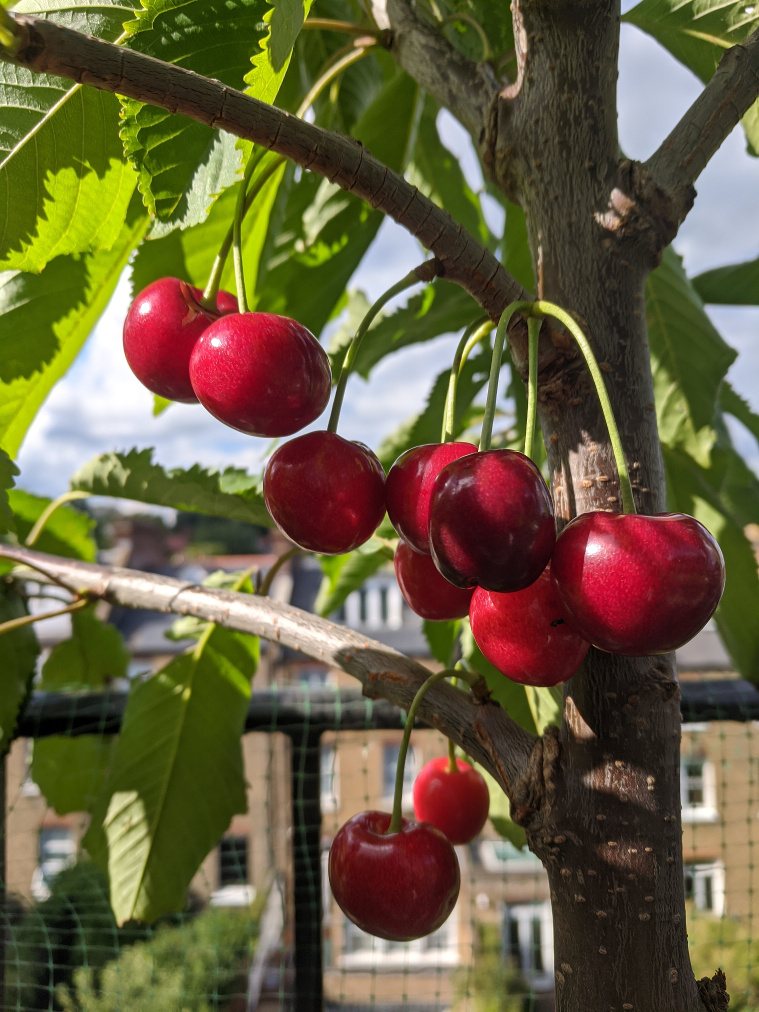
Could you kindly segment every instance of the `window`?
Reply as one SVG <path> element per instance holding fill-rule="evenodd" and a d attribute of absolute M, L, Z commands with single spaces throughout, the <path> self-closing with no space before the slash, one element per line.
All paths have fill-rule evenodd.
<path fill-rule="evenodd" d="M 503 930 L 503 943 L 506 956 L 511 957 L 516 965 L 520 967 L 531 985 L 539 987 L 548 986 L 553 978 L 553 933 L 550 904 L 547 900 L 541 903 L 532 903 L 507 906 L 504 913 Z"/>
<path fill-rule="evenodd" d="M 337 761 L 336 748 L 332 745 L 321 744 L 320 753 L 320 802 L 322 811 L 334 811 L 339 807 L 338 786 L 338 781 L 336 773 Z"/>
<path fill-rule="evenodd" d="M 39 837 L 39 863 L 32 876 L 31 892 L 36 900 L 43 901 L 49 898 L 51 885 L 59 873 L 65 868 L 76 863 L 76 842 L 74 830 L 65 827 L 41 829 Z"/>
<path fill-rule="evenodd" d="M 248 881 L 248 838 L 244 836 L 226 836 L 221 839 L 218 850 L 219 858 L 219 883 L 220 887 L 243 884 Z"/>
<path fill-rule="evenodd" d="M 391 969 L 395 971 L 408 966 L 454 966 L 459 964 L 457 910 L 455 909 L 445 923 L 432 934 L 410 942 L 393 942 L 372 936 L 364 932 L 346 918 L 343 918 L 343 950 L 338 962 L 341 967 L 357 969 Z"/>
<path fill-rule="evenodd" d="M 382 793 L 384 801 L 391 801 L 394 795 L 396 774 L 400 748 L 399 744 L 386 743 L 383 747 L 383 786 Z M 403 808 L 412 808 L 412 794 L 413 784 L 420 766 L 416 751 L 413 747 L 409 747 L 404 768 L 403 793 Z"/>
<path fill-rule="evenodd" d="M 720 916 L 724 913 L 724 867 L 721 862 L 713 862 L 708 864 L 693 864 L 684 866 L 685 894 L 686 899 L 692 900 L 696 909 Z"/>
<path fill-rule="evenodd" d="M 484 869 L 490 873 L 517 872 L 537 872 L 542 871 L 542 864 L 539 858 L 526 848 L 520 850 L 508 840 L 503 839 L 499 840 L 482 840 L 478 846 L 478 857 Z"/>
<path fill-rule="evenodd" d="M 716 781 L 714 764 L 698 756 L 682 756 L 681 761 L 681 787 L 682 821 L 691 823 L 719 821 L 716 803 Z"/>
<path fill-rule="evenodd" d="M 396 582 L 389 577 L 370 580 L 360 589 L 349 595 L 345 602 L 345 622 L 350 626 L 371 629 L 397 629 L 403 626 L 403 599 Z"/>

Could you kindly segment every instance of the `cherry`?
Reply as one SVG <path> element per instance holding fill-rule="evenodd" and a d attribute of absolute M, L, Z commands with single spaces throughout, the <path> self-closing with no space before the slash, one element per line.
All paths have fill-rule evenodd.
<path fill-rule="evenodd" d="M 293 542 L 306 550 L 324 554 L 341 554 L 351 551 L 370 538 L 384 517 L 385 509 L 384 489 L 385 473 L 375 454 L 362 443 L 347 440 L 330 431 L 315 431 L 300 436 L 280 446 L 270 458 L 264 473 L 263 490 L 266 507 L 280 530 Z"/>
<path fill-rule="evenodd" d="M 421 445 L 408 450 L 399 456 L 388 473 L 386 488 L 387 509 L 390 520 L 398 534 L 415 550 L 426 555 L 430 554 L 428 527 L 431 497 L 435 480 L 442 468 L 452 461 L 477 450 L 476 445 L 466 442 L 447 442 Z"/>
<path fill-rule="evenodd" d="M 551 686 L 567 680 L 577 671 L 590 646 L 568 623 L 568 612 L 553 584 L 550 563 L 537 580 L 525 589 L 510 593 L 498 593 L 478 588 L 474 591 L 470 608 L 470 621 L 473 637 L 486 659 L 509 678 L 516 682 L 537 686 Z"/>
<path fill-rule="evenodd" d="M 192 387 L 189 374 L 190 356 L 197 341 L 214 319 L 198 311 L 185 295 L 187 291 L 196 301 L 202 297 L 202 291 L 172 277 L 164 277 L 150 284 L 136 296 L 126 315 L 123 331 L 123 347 L 128 364 L 141 383 L 154 393 L 168 399 L 185 403 L 196 403 L 198 399 Z M 237 301 L 230 292 L 219 291 L 216 302 L 217 309 L 224 314 L 237 312 Z"/>
<path fill-rule="evenodd" d="M 413 790 L 414 811 L 418 820 L 430 823 L 442 831 L 453 845 L 470 843 L 481 831 L 487 819 L 489 811 L 489 791 L 483 776 L 468 763 L 457 758 L 455 770 L 451 770 L 449 756 L 442 756 L 429 761 L 423 766 L 414 783 Z"/>
<path fill-rule="evenodd" d="M 679 513 L 663 513 L 652 516 L 588 512 L 573 519 L 558 537 L 551 567 L 558 591 L 575 630 L 599 649 L 622 655 L 635 656 L 671 652 L 690 640 L 706 623 L 718 605 L 725 583 L 724 563 L 719 546 L 707 529 L 693 517 Z"/>
<path fill-rule="evenodd" d="M 329 880 L 335 899 L 345 914 L 361 929 L 376 936 L 394 941 L 409 941 L 431 933 L 443 924 L 455 906 L 460 886 L 460 871 L 453 845 L 439 829 L 428 823 L 414 822 L 404 818 L 399 833 L 387 833 L 391 817 L 389 813 L 366 811 L 353 817 L 340 828 L 332 843 L 328 864 Z"/>
<path fill-rule="evenodd" d="M 416 614 L 429 621 L 446 621 L 465 617 L 469 611 L 469 605 L 472 595 L 472 589 L 462 589 L 453 585 L 442 576 L 429 556 L 416 552 L 401 538 L 395 552 L 394 563 L 396 578 L 405 601 Z"/>
<path fill-rule="evenodd" d="M 197 398 L 212 415 L 231 427 L 253 435 L 271 437 L 290 435 L 315 420 L 325 408 L 331 391 L 331 371 L 326 353 L 307 329 L 292 319 L 268 313 L 245 313 L 223 317 L 208 327 L 197 342 L 190 360 L 190 376 Z"/>
<path fill-rule="evenodd" d="M 508 592 L 520 590 L 536 580 L 550 559 L 555 540 L 555 531 L 551 496 L 537 466 L 523 454 L 513 450 L 496 449 L 469 454 L 446 465 L 436 479 L 431 502 L 429 530 L 432 557 L 443 576 L 459 587 L 481 586 L 493 591 Z"/>

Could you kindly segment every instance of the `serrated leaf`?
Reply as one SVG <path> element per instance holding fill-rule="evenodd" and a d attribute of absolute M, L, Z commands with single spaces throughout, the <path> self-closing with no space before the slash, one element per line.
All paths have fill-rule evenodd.
<path fill-rule="evenodd" d="M 461 622 L 458 620 L 433 622 L 425 620 L 423 624 L 423 632 L 431 651 L 432 656 L 445 667 L 451 666 L 452 656 L 461 627 Z"/>
<path fill-rule="evenodd" d="M 0 652 L 2 656 L 0 667 L 0 758 L 6 756 L 12 742 L 20 713 L 30 691 L 35 672 L 39 646 L 32 626 L 26 625 L 0 634 Z M 25 601 L 12 584 L 0 583 L 0 623 L 25 616 L 28 612 Z"/>
<path fill-rule="evenodd" d="M 691 279 L 692 284 L 704 303 L 726 305 L 759 305 L 759 259 L 755 260 L 709 270 Z"/>
<path fill-rule="evenodd" d="M 0 274 L 0 347 L 13 346 L 20 337 L 29 345 L 31 361 L 37 359 L 33 371 L 6 379 L 0 375 L 0 446 L 12 456 L 16 454 L 31 423 L 55 382 L 68 370 L 106 306 L 132 250 L 144 234 L 148 222 L 135 200 L 117 241 L 109 251 L 59 258 L 49 263 L 42 277 L 13 271 Z"/>
<path fill-rule="evenodd" d="M 733 416 L 747 428 L 759 442 L 759 415 L 752 410 L 744 398 L 735 391 L 729 383 L 724 381 L 720 390 L 720 404 L 723 411 Z"/>
<path fill-rule="evenodd" d="M 759 17 L 753 4 L 748 4 L 742 0 L 643 0 L 623 16 L 623 20 L 631 23 L 651 35 L 677 59 L 705 82 L 712 77 L 721 57 L 726 49 L 744 42 L 759 24 Z M 759 154 L 759 118 L 756 102 L 743 119 L 743 124 L 752 154 Z"/>
<path fill-rule="evenodd" d="M 314 0 L 266 0 L 270 7 L 264 15 L 263 20 L 267 27 L 267 32 L 259 41 L 260 51 L 252 58 L 253 67 L 244 78 L 247 85 L 247 93 L 269 104 L 274 102 L 289 65 L 294 45 Z"/>
<path fill-rule="evenodd" d="M 111 903 L 119 925 L 133 918 L 148 922 L 183 907 L 190 879 L 227 827 L 233 815 L 246 811 L 246 794 L 240 741 L 250 696 L 250 681 L 258 661 L 258 640 L 216 627 L 193 651 L 178 658 L 148 680 L 133 686 L 108 780 L 94 807 L 92 823 L 83 843 L 96 862 L 109 876 Z"/>
<path fill-rule="evenodd" d="M 714 424 L 720 385 L 736 354 L 723 340 L 709 319 L 700 300 L 685 275 L 680 258 L 669 247 L 664 254 L 661 266 L 649 276 L 646 287 L 646 305 L 659 434 L 663 444 L 682 447 L 699 463 L 707 465 L 716 434 Z"/>
<path fill-rule="evenodd" d="M 266 526 L 273 526 L 264 504 L 260 476 L 252 476 L 239 469 L 229 468 L 222 472 L 204 469 L 198 464 L 187 470 L 178 469 L 167 470 L 152 461 L 153 449 L 138 450 L 134 449 L 126 453 L 111 453 L 97 456 L 71 478 L 71 487 L 94 494 L 122 498 Z"/>
<path fill-rule="evenodd" d="M 384 547 L 368 552 L 355 551 L 341 556 L 323 556 L 319 557 L 324 575 L 314 606 L 314 610 L 319 616 L 328 617 L 340 608 L 350 594 L 361 587 L 366 580 L 390 560 L 393 554 L 389 548 Z"/>
<path fill-rule="evenodd" d="M 18 468 L 5 451 L 0 448 L 0 535 L 15 531 L 15 523 L 12 509 L 10 505 L 8 491 L 14 488 L 15 484 L 14 477 L 20 473 Z"/>
<path fill-rule="evenodd" d="M 75 558 L 91 562 L 96 560 L 96 546 L 93 538 L 94 522 L 89 516 L 67 505 L 62 505 L 57 508 L 48 519 L 41 533 L 34 543 L 35 550 L 70 558 Z M 16 518 L 16 528 L 19 541 L 24 541 L 36 521 L 51 502 L 48 498 L 37 496 L 17 488 L 9 493 L 10 504 Z"/>
<path fill-rule="evenodd" d="M 138 184 L 148 210 L 160 220 L 154 234 L 160 235 L 173 228 L 185 228 L 205 220 L 216 197 L 239 178 L 243 159 L 234 137 L 195 121 L 131 99 L 123 99 L 121 135 L 125 153 L 138 172 Z M 148 0 L 144 0 L 143 9 L 137 11 L 137 19 L 125 25 L 130 36 L 125 45 L 138 51 L 215 79 L 233 88 L 241 88 L 266 8 L 265 0 Z"/>
<path fill-rule="evenodd" d="M 509 679 L 487 661 L 475 643 L 468 620 L 462 621 L 461 643 L 462 657 L 471 668 L 483 675 L 494 700 L 496 700 L 519 725 L 531 733 L 536 734 L 537 729 L 530 704 L 524 686 Z"/>
<path fill-rule="evenodd" d="M 119 238 L 136 178 L 132 169 L 124 163 L 118 132 L 118 100 L 112 95 L 45 74 L 40 74 L 0 61 L 0 208 L 0 270 L 20 269 L 38 272 L 55 257 L 79 252 L 110 249 Z M 21 0 L 14 9 L 45 17 L 98 38 L 113 41 L 121 34 L 121 22 L 129 3 L 79 0 L 73 4 L 58 0 Z M 26 199 L 17 199 L 22 191 Z"/>

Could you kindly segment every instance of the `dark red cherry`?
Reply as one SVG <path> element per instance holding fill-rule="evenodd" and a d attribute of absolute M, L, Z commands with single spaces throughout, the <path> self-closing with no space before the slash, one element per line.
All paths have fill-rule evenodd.
<path fill-rule="evenodd" d="M 429 529 L 431 552 L 436 565 L 445 578 L 460 587 L 480 586 L 499 592 L 510 592 L 522 589 L 536 580 L 549 561 L 555 540 L 553 509 L 549 491 L 537 466 L 523 454 L 513 450 L 496 449 L 466 455 L 444 467 L 435 481 L 431 504 Z"/>
<path fill-rule="evenodd" d="M 324 410 L 331 391 L 331 371 L 326 353 L 308 330 L 293 319 L 267 313 L 245 313 L 221 318 L 208 327 L 196 344 L 190 360 L 190 376 L 197 398 L 212 415 L 229 426 L 252 435 L 271 437 L 290 435 L 314 421 Z"/>
<path fill-rule="evenodd" d="M 417 819 L 438 827 L 454 845 L 467 844 L 477 837 L 487 820 L 489 812 L 489 791 L 483 776 L 468 763 L 456 758 L 456 769 L 451 769 L 448 755 L 432 759 L 423 766 L 414 783 L 413 790 L 414 811 Z"/>
<path fill-rule="evenodd" d="M 375 454 L 362 443 L 351 441 L 329 431 L 315 431 L 297 437 L 280 446 L 270 458 L 264 473 L 263 489 L 266 506 L 279 529 L 293 542 L 306 550 L 324 554 L 341 554 L 351 551 L 370 538 L 384 517 L 385 509 L 384 489 L 385 473 Z"/>
<path fill-rule="evenodd" d="M 342 826 L 334 838 L 329 854 L 328 869 L 330 884 L 336 900 L 346 915 L 363 930 L 379 937 L 394 941 L 409 941 L 431 933 L 443 924 L 454 908 L 460 888 L 459 864 L 452 844 L 442 832 L 431 824 L 403 820 L 400 832 L 388 834 L 391 814 L 367 810 L 355 816 Z"/>
<path fill-rule="evenodd" d="M 462 589 L 453 585 L 442 576 L 429 556 L 416 552 L 401 539 L 394 554 L 394 565 L 396 576 L 402 595 L 411 609 L 425 620 L 434 621 L 446 621 L 465 617 L 469 611 L 469 605 L 472 595 L 472 589 Z"/>
<path fill-rule="evenodd" d="M 202 291 L 186 284 L 177 278 L 165 277 L 150 284 L 136 296 L 126 315 L 123 331 L 123 344 L 125 356 L 132 371 L 142 384 L 154 393 L 167 399 L 187 403 L 195 403 L 198 399 L 192 387 L 189 372 L 190 357 L 196 342 L 214 320 L 199 311 L 186 297 L 185 290 L 197 301 L 202 297 Z M 230 292 L 219 291 L 216 302 L 218 311 L 225 314 L 237 312 L 237 301 Z"/>
<path fill-rule="evenodd" d="M 550 564 L 535 582 L 525 589 L 510 593 L 499 593 L 476 588 L 470 607 L 470 621 L 473 637 L 486 659 L 513 681 L 536 686 L 551 686 L 567 680 L 577 671 L 590 646 L 567 622 L 567 611 L 551 579 Z"/>
<path fill-rule="evenodd" d="M 386 487 L 386 498 L 388 515 L 396 531 L 413 549 L 426 555 L 430 554 L 428 529 L 431 497 L 435 480 L 442 468 L 452 461 L 477 450 L 474 444 L 466 442 L 447 442 L 421 445 L 408 450 L 399 456 L 388 473 Z"/>
<path fill-rule="evenodd" d="M 600 649 L 617 654 L 635 656 L 671 652 L 690 640 L 706 623 L 718 605 L 725 583 L 724 561 L 719 546 L 707 529 L 693 517 L 680 513 L 658 514 L 653 516 L 588 512 L 572 520 L 558 537 L 552 563 L 552 574 L 575 631 Z"/>

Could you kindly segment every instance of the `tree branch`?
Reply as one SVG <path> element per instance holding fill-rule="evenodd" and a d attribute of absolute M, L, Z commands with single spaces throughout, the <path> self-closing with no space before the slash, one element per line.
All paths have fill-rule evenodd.
<path fill-rule="evenodd" d="M 445 277 L 465 289 L 492 318 L 498 318 L 506 304 L 529 296 L 490 252 L 441 209 L 400 176 L 371 155 L 358 141 L 315 126 L 211 79 L 123 47 L 86 36 L 56 23 L 13 12 L 8 18 L 16 32 L 15 50 L 0 57 L 36 72 L 44 72 L 146 102 L 264 146 L 325 177 L 397 221 L 430 250 L 442 264 Z"/>
<path fill-rule="evenodd" d="M 470 133 L 476 146 L 480 147 L 485 137 L 490 118 L 501 88 L 491 67 L 486 63 L 474 63 L 466 58 L 432 25 L 417 14 L 407 0 L 387 0 L 387 11 L 391 29 L 390 41 L 387 47 L 397 62 L 419 85 L 452 113 Z"/>
<path fill-rule="evenodd" d="M 759 28 L 742 45 L 734 46 L 724 54 L 714 75 L 693 104 L 654 154 L 645 162 L 645 167 L 659 187 L 669 194 L 680 222 L 684 219 L 692 204 L 694 195 L 693 184 L 726 138 L 759 96 Z"/>
<path fill-rule="evenodd" d="M 118 606 L 194 617 L 216 623 L 227 628 L 260 636 L 344 671 L 361 681 L 366 696 L 384 698 L 408 711 L 416 691 L 431 672 L 426 667 L 378 641 L 371 640 L 350 629 L 288 605 L 264 597 L 216 589 L 140 571 L 84 563 L 13 546 L 0 546 L 0 556 L 34 568 L 34 580 L 46 577 L 75 594 L 103 600 Z M 477 701 L 450 685 L 440 684 L 429 689 L 418 712 L 421 719 L 456 742 L 496 778 L 510 797 L 518 789 L 522 795 L 530 758 L 539 740 L 511 719 L 499 705 L 486 698 Z"/>

